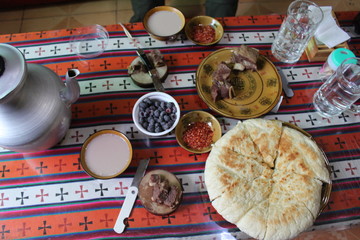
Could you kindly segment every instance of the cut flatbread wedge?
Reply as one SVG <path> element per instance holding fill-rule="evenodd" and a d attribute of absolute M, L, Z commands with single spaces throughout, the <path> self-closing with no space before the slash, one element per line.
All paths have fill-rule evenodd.
<path fill-rule="evenodd" d="M 251 181 L 261 175 L 266 171 L 270 170 L 268 166 L 264 163 L 263 163 L 256 159 L 246 156 L 242 155 L 227 148 L 214 148 L 210 153 L 207 159 L 206 165 L 212 162 L 216 162 L 215 163 L 224 167 L 235 173 L 239 176 L 248 180 Z M 211 165 L 209 165 L 204 168 L 206 169 Z"/>
<path fill-rule="evenodd" d="M 228 186 L 232 186 L 235 181 L 240 177 L 235 173 L 222 166 L 221 166 L 214 162 L 206 162 L 206 167 L 204 173 L 204 178 L 206 187 L 208 192 L 209 198 L 212 201 L 222 195 L 225 190 Z"/>
<path fill-rule="evenodd" d="M 235 224 L 250 210 L 268 198 L 271 192 L 272 180 L 267 176 L 262 176 L 251 182 L 239 177 L 233 183 L 224 189 L 225 190 L 220 197 L 216 198 L 212 203 L 213 205 L 222 216 L 230 222 Z"/>
<path fill-rule="evenodd" d="M 267 227 L 267 222 L 269 207 L 269 199 L 265 200 L 254 207 L 249 211 L 236 223 L 237 227 L 250 236 L 251 236 L 257 239 L 264 239 L 266 233 Z"/>
<path fill-rule="evenodd" d="M 320 208 L 321 196 L 321 192 L 323 183 L 320 180 L 303 175 L 275 170 L 273 176 L 274 184 L 279 185 L 282 190 L 288 193 L 299 202 L 304 204 L 311 213 L 314 219 L 318 216 Z"/>
<path fill-rule="evenodd" d="M 306 208 L 304 204 L 297 201 L 289 192 L 283 191 L 279 185 L 275 184 L 274 183 L 272 191 L 269 198 L 269 207 L 267 219 L 267 225 L 266 229 L 265 240 L 278 240 L 289 239 L 293 238 L 303 231 L 309 228 L 313 223 L 314 219 L 310 211 Z"/>
<path fill-rule="evenodd" d="M 294 129 L 284 126 L 282 134 L 280 140 L 278 154 L 275 165 L 276 169 L 308 176 L 312 178 L 316 178 L 324 182 L 330 183 L 330 179 L 329 172 L 326 166 L 324 156 L 320 149 L 314 141 L 300 132 Z"/>
<path fill-rule="evenodd" d="M 250 119 L 243 122 L 244 125 L 253 141 L 257 146 L 263 158 L 263 161 L 269 165 L 270 167 L 274 167 L 274 161 L 276 158 L 279 145 L 279 142 L 282 130 L 282 125 L 281 121 L 273 120 L 268 120 L 257 118 L 259 119 Z"/>
<path fill-rule="evenodd" d="M 262 156 L 254 142 L 252 140 L 249 134 L 246 130 L 242 122 L 239 121 L 236 126 L 223 135 L 214 145 L 218 148 L 228 148 L 236 152 L 245 156 L 248 156 L 257 159 L 262 159 Z"/>

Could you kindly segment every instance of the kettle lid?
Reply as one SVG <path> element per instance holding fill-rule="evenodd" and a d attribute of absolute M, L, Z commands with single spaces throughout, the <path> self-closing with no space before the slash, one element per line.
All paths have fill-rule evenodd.
<path fill-rule="evenodd" d="M 24 57 L 22 53 L 16 48 L 8 44 L 0 44 L 0 99 L 2 99 L 12 92 L 22 82 L 25 77 L 26 73 L 26 65 Z"/>

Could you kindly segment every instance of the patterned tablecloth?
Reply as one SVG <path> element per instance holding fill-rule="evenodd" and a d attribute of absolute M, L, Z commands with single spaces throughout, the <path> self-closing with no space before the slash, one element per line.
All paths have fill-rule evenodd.
<path fill-rule="evenodd" d="M 69 41 L 75 29 L 0 35 L 0 42 L 8 43 L 18 48 L 29 62 L 47 66 L 63 78 L 68 68 L 77 68 L 82 72 L 78 79 L 81 89 L 81 97 L 72 107 L 72 124 L 64 140 L 58 145 L 47 151 L 23 154 L 8 151 L 3 148 L 0 152 L 0 239 L 26 238 L 77 239 L 109 238 L 130 239 L 178 238 L 195 239 L 232 239 L 247 236 L 225 220 L 215 210 L 209 201 L 203 175 L 204 165 L 208 154 L 193 154 L 181 148 L 177 143 L 174 134 L 153 138 L 147 137 L 138 131 L 132 120 L 131 114 L 134 103 L 141 96 L 154 89 L 144 89 L 135 85 L 127 74 L 127 67 L 136 56 L 133 45 L 118 25 L 108 25 L 107 29 L 111 37 L 105 53 L 98 57 L 84 62 L 77 58 Z M 333 187 L 328 206 L 317 219 L 312 229 L 343 228 L 360 223 L 360 115 L 348 112 L 330 119 L 321 118 L 313 109 L 312 96 L 321 83 L 317 74 L 323 62 L 309 62 L 305 55 L 295 65 L 282 64 L 272 57 L 270 50 L 271 44 L 284 16 L 279 15 L 231 17 L 220 19 L 225 28 L 225 33 L 220 43 L 210 47 L 195 46 L 182 35 L 173 42 L 162 42 L 150 38 L 140 23 L 127 25 L 131 32 L 146 49 L 160 49 L 169 67 L 169 75 L 164 84 L 167 93 L 171 94 L 179 103 L 182 113 L 201 109 L 212 112 L 221 123 L 223 133 L 232 128 L 238 120 L 224 117 L 211 111 L 198 95 L 195 85 L 195 73 L 203 58 L 215 50 L 225 47 L 234 47 L 244 44 L 257 48 L 277 66 L 281 66 L 295 93 L 293 98 L 284 98 L 278 112 L 264 115 L 265 119 L 277 119 L 294 124 L 310 133 L 325 152 L 330 162 Z M 177 175 L 184 187 L 184 199 L 178 210 L 167 216 L 155 216 L 146 211 L 138 200 L 129 219 L 129 228 L 120 236 L 113 231 L 113 227 L 140 159 L 151 158 L 148 170 L 165 169 Z M 89 135 L 102 129 L 115 129 L 124 133 L 130 140 L 134 149 L 132 164 L 120 177 L 109 180 L 99 180 L 88 177 L 79 164 L 79 154 L 82 144 Z M 360 36 L 355 34 L 352 22 L 357 12 L 339 12 L 337 17 L 343 29 L 351 35 L 350 48 L 356 55 L 360 56 Z"/>

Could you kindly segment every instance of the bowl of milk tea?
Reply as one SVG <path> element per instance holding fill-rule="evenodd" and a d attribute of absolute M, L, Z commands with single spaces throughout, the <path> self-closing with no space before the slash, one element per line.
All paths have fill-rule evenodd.
<path fill-rule="evenodd" d="M 118 131 L 114 130 L 101 130 L 91 135 L 84 143 L 81 150 L 80 157 L 80 161 L 83 168 L 89 175 L 95 178 L 104 179 L 108 179 L 113 178 L 119 175 L 125 171 L 129 165 L 131 161 L 132 157 L 132 147 L 130 142 L 126 136 L 122 133 Z"/>
<path fill-rule="evenodd" d="M 182 31 L 185 25 L 185 18 L 182 12 L 177 9 L 173 7 L 167 6 L 159 6 L 150 10 L 146 13 L 144 17 L 143 24 L 147 32 L 154 38 L 163 41 L 171 40 L 175 40 L 178 33 Z"/>

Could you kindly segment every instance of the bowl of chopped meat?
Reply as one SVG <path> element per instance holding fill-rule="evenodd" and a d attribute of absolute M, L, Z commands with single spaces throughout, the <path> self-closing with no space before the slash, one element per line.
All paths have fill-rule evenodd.
<path fill-rule="evenodd" d="M 144 95 L 137 100 L 133 108 L 132 117 L 136 127 L 143 133 L 150 136 L 161 136 L 166 134 L 170 132 L 175 128 L 179 121 L 180 117 L 180 110 L 179 106 L 177 102 L 173 97 L 166 93 L 162 92 L 151 92 Z"/>
<path fill-rule="evenodd" d="M 189 39 L 193 42 L 198 45 L 205 45 L 203 46 L 212 45 L 218 43 L 222 39 L 224 32 L 223 27 L 219 21 L 209 16 L 196 16 L 188 21 L 185 27 L 185 33 L 188 39 Z"/>
<path fill-rule="evenodd" d="M 179 122 L 175 130 L 176 138 L 180 146 L 189 151 L 195 153 L 202 153 L 209 152 L 212 148 L 213 144 L 222 136 L 221 126 L 217 119 L 211 114 L 207 112 L 203 111 L 192 111 L 185 114 L 181 117 Z"/>

